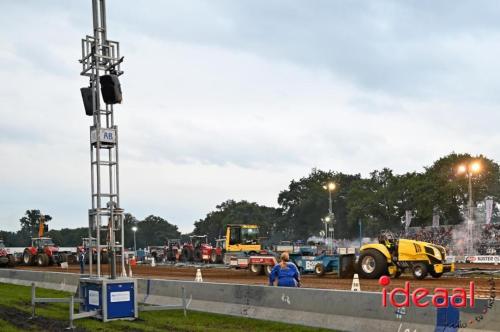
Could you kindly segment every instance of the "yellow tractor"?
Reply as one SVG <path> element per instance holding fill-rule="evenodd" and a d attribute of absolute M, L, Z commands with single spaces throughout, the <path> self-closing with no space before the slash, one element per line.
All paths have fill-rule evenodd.
<path fill-rule="evenodd" d="M 251 224 L 228 224 L 226 228 L 226 252 L 245 252 L 253 254 L 257 253 L 262 250 L 261 244 L 259 242 L 259 226 Z"/>
<path fill-rule="evenodd" d="M 430 243 L 420 241 L 405 239 L 396 239 L 394 235 L 388 231 L 383 231 L 379 237 L 379 243 L 363 245 L 360 249 L 360 255 L 358 259 L 356 268 L 362 278 L 375 279 L 383 275 L 388 275 L 395 278 L 399 277 L 404 270 L 409 269 L 416 279 L 423 279 L 429 274 L 435 278 L 441 277 L 443 273 L 454 271 L 454 263 L 446 263 L 446 252 L 444 247 Z"/>

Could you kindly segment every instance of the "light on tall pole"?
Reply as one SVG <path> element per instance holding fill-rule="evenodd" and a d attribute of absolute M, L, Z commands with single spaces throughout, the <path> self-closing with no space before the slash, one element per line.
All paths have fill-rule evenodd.
<path fill-rule="evenodd" d="M 472 176 L 475 174 L 479 173 L 481 170 L 481 165 L 478 161 L 474 161 L 467 164 L 462 164 L 458 166 L 458 174 L 465 174 L 468 179 L 468 215 L 470 220 L 474 219 L 473 218 L 473 208 L 472 185 Z"/>
<path fill-rule="evenodd" d="M 136 233 L 138 229 L 137 226 L 133 226 L 132 229 L 134 236 L 134 256 L 138 257 L 137 256 L 136 240 Z"/>
<path fill-rule="evenodd" d="M 468 242 L 467 249 L 467 254 L 469 255 L 473 254 L 473 231 L 472 227 L 473 221 L 473 208 L 472 185 L 472 179 L 473 175 L 479 173 L 481 170 L 481 164 L 477 161 L 472 161 L 467 163 L 459 165 L 457 169 L 457 174 L 465 174 L 468 179 L 468 218 L 467 227 L 468 235 L 467 244 Z"/>
<path fill-rule="evenodd" d="M 332 225 L 332 230 L 331 234 L 332 234 L 331 238 L 332 242 L 332 249 L 333 251 L 334 230 L 333 226 L 335 222 L 332 206 L 332 192 L 336 189 L 336 185 L 334 182 L 330 182 L 324 185 L 323 184 L 323 189 L 327 190 L 329 194 L 329 204 L 328 213 L 327 217 L 323 218 L 323 220 L 325 224 L 325 243 L 329 233 L 328 230 L 328 224 L 331 223 Z"/>

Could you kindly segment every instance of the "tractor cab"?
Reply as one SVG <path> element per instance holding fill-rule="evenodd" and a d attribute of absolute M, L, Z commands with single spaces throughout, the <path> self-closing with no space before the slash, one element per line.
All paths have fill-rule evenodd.
<path fill-rule="evenodd" d="M 190 242 L 194 248 L 199 247 L 203 244 L 208 244 L 207 235 L 192 235 L 188 238 L 190 238 Z"/>
<path fill-rule="evenodd" d="M 259 239 L 259 226 L 255 225 L 243 224 L 228 224 L 226 230 L 226 250 L 229 252 L 260 252 L 262 248 Z"/>
<path fill-rule="evenodd" d="M 378 242 L 386 247 L 393 256 L 397 257 L 397 246 L 398 242 L 395 236 L 391 231 L 385 230 L 380 233 L 380 234 L 378 238 Z"/>
<path fill-rule="evenodd" d="M 226 238 L 219 238 L 221 239 L 216 239 L 215 242 L 216 243 L 215 248 L 219 248 L 223 250 L 227 249 L 226 248 Z"/>
<path fill-rule="evenodd" d="M 86 249 L 87 249 L 91 247 L 95 248 L 97 245 L 97 243 L 96 238 L 82 238 L 82 246 Z"/>
<path fill-rule="evenodd" d="M 45 237 L 41 238 L 32 238 L 32 247 L 36 248 L 55 247 L 56 247 L 52 239 L 50 238 Z"/>

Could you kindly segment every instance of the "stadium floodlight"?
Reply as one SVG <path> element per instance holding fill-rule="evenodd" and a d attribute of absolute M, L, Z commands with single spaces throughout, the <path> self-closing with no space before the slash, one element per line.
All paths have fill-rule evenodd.
<path fill-rule="evenodd" d="M 470 166 L 471 171 L 475 173 L 479 172 L 481 168 L 481 166 L 479 162 L 473 162 Z"/>
<path fill-rule="evenodd" d="M 138 229 L 138 227 L 137 226 L 133 226 L 132 229 L 134 236 L 134 254 L 137 258 L 137 252 L 136 237 L 136 233 Z"/>
<path fill-rule="evenodd" d="M 466 165 L 462 164 L 458 166 L 458 173 L 461 174 L 466 173 L 467 169 Z"/>

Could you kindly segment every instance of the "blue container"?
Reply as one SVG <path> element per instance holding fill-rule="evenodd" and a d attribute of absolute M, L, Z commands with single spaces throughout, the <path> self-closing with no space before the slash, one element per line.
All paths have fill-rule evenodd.
<path fill-rule="evenodd" d="M 80 281 L 80 296 L 83 300 L 83 304 L 80 308 L 81 311 L 86 312 L 100 310 L 102 314 L 97 317 L 105 321 L 120 319 L 134 319 L 138 317 L 137 298 L 137 282 L 133 279 L 119 279 L 89 278 L 82 278 Z"/>
<path fill-rule="evenodd" d="M 134 317 L 135 307 L 135 299 L 134 284 L 130 282 L 126 283 L 115 283 L 107 285 L 107 318 L 110 319 L 130 317 Z"/>

